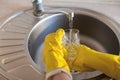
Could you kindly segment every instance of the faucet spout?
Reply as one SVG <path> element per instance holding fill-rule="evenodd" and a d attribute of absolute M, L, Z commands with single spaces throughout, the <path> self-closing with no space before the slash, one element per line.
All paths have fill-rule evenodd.
<path fill-rule="evenodd" d="M 66 8 L 59 8 L 61 9 L 57 9 L 56 12 L 58 12 L 66 14 L 69 20 L 69 27 L 72 28 L 73 28 L 73 24 L 74 12 L 73 10 Z M 55 13 L 55 10 L 54 11 Z"/>
<path fill-rule="evenodd" d="M 67 15 L 67 17 L 69 20 L 69 27 L 72 28 L 73 28 L 73 24 L 74 12 L 73 10 L 66 8 L 59 8 L 55 9 L 46 11 L 43 11 L 43 13 L 52 14 L 62 13 Z"/>
<path fill-rule="evenodd" d="M 42 0 L 32 0 L 33 6 L 33 13 L 35 16 L 39 16 L 41 13 L 43 9 Z"/>

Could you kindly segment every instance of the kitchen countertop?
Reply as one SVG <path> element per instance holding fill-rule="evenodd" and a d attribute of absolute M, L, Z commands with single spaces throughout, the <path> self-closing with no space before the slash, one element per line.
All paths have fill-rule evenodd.
<path fill-rule="evenodd" d="M 12 15 L 14 13 L 23 9 L 30 8 L 32 5 L 31 0 L 0 0 L 0 21 L 8 16 Z"/>

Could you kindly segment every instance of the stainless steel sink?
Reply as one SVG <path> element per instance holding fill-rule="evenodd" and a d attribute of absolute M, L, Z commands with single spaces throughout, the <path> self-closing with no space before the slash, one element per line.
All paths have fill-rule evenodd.
<path fill-rule="evenodd" d="M 73 28 L 76 28 L 80 30 L 80 37 L 81 43 L 86 45 L 96 50 L 109 53 L 112 54 L 119 55 L 120 53 L 120 28 L 118 24 L 113 20 L 106 16 L 100 13 L 93 11 L 85 9 L 77 8 L 70 8 L 75 12 L 74 23 L 73 22 L 74 26 Z M 62 28 L 65 29 L 69 28 L 68 24 L 68 19 L 65 14 L 60 13 L 58 14 L 53 14 L 52 17 L 50 17 L 40 22 L 36 25 L 33 28 L 29 34 L 28 40 L 29 44 L 28 43 L 29 52 L 31 56 L 31 57 L 37 65 L 37 67 L 41 69 L 45 72 L 45 68 L 44 64 L 42 60 L 42 52 L 44 41 L 46 35 L 52 32 L 55 32 L 58 28 Z M 93 72 L 87 72 L 82 74 L 77 72 L 75 73 L 73 73 L 74 80 L 87 79 L 93 78 L 102 74 L 101 72 L 97 71 Z M 103 79 L 98 79 L 101 80 Z"/>

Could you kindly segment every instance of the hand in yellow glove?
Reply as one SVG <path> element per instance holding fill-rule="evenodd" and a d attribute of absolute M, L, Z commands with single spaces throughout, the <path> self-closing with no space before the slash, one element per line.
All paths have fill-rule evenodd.
<path fill-rule="evenodd" d="M 67 52 L 66 54 L 64 47 L 63 49 L 62 40 L 64 34 L 64 30 L 60 30 L 62 29 L 59 30 L 55 33 L 51 34 L 46 37 L 44 48 L 44 60 L 46 64 L 47 71 L 48 73 L 52 71 L 53 70 L 58 69 L 62 69 L 68 72 L 70 71 L 69 69 L 70 66 L 70 69 L 82 72 L 87 71 L 99 70 L 103 72 L 104 73 L 109 76 L 117 79 L 120 78 L 120 56 L 113 55 L 100 52 L 93 50 L 84 45 L 79 45 L 76 49 L 77 54 L 76 55 L 75 59 L 70 59 L 72 60 L 67 59 Z M 69 67 L 68 66 L 69 64 Z"/>
<path fill-rule="evenodd" d="M 45 39 L 44 45 L 43 56 L 44 61 L 46 65 L 46 72 L 47 70 L 46 79 L 47 79 L 52 76 L 61 72 L 63 72 L 67 74 L 68 74 L 68 75 L 70 79 L 66 79 L 68 80 L 72 80 L 72 78 L 70 74 L 70 70 L 69 67 L 64 58 L 65 56 L 66 55 L 62 52 L 65 52 L 65 50 L 62 46 L 62 38 L 64 34 L 64 30 L 62 29 L 57 30 L 55 33 L 48 34 Z"/>
<path fill-rule="evenodd" d="M 114 78 L 118 80 L 119 78 L 120 80 L 120 56 L 109 54 L 101 52 L 96 51 L 92 49 L 91 49 L 84 45 L 80 45 L 77 50 L 77 56 L 75 60 L 71 62 L 73 63 L 69 64 L 73 70 L 81 71 L 85 71 L 87 70 L 87 66 L 88 68 L 89 66 L 88 71 L 90 67 L 92 69 L 90 70 L 95 69 L 101 71 L 107 75 Z"/>

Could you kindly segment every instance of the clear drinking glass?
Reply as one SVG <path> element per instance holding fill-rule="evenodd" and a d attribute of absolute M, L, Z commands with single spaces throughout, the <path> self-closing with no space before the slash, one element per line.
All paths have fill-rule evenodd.
<path fill-rule="evenodd" d="M 66 29 L 65 32 L 65 34 L 63 38 L 63 44 L 67 50 L 68 52 L 68 60 L 74 59 L 75 58 L 77 53 L 76 50 L 76 49 L 80 43 L 80 39 L 79 30 L 77 29 Z"/>

